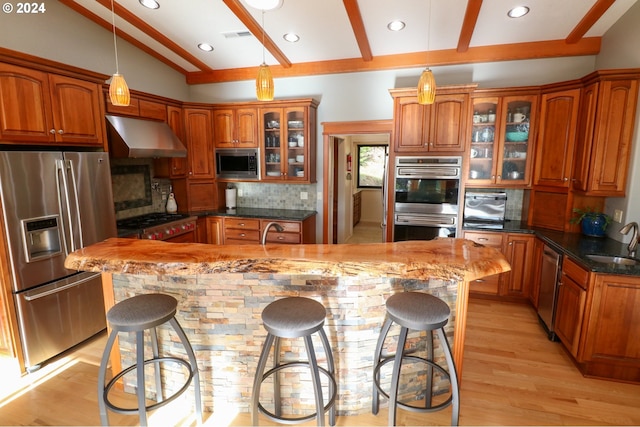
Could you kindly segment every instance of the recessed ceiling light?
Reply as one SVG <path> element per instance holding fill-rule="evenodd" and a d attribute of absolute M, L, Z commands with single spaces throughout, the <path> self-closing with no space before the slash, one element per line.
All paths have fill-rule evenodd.
<path fill-rule="evenodd" d="M 210 52 L 214 50 L 214 47 L 211 45 L 207 43 L 200 43 L 199 45 L 198 43 L 198 48 L 206 52 Z"/>
<path fill-rule="evenodd" d="M 157 1 L 153 0 L 139 0 L 139 3 L 145 7 L 151 9 L 157 9 L 161 6 L 160 5 Z"/>
<path fill-rule="evenodd" d="M 257 9 L 266 11 L 276 9 L 282 7 L 283 0 L 244 0 L 250 6 Z"/>
<path fill-rule="evenodd" d="M 530 9 L 526 6 L 518 6 L 508 11 L 508 16 L 512 18 L 519 18 L 529 13 Z"/>
<path fill-rule="evenodd" d="M 283 35 L 283 38 L 287 41 L 293 43 L 297 42 L 301 39 L 300 38 L 297 34 L 293 33 L 287 33 Z"/>
<path fill-rule="evenodd" d="M 399 31 L 405 28 L 405 24 L 403 21 L 397 20 L 393 20 L 395 21 L 391 21 L 387 26 L 387 28 L 391 31 Z"/>

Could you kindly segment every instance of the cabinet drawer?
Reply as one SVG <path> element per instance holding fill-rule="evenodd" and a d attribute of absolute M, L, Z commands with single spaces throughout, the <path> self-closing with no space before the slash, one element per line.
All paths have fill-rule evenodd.
<path fill-rule="evenodd" d="M 282 227 L 284 232 L 293 233 L 299 233 L 301 230 L 301 222 L 275 221 L 273 221 Z M 261 220 L 261 231 L 272 221 L 266 220 Z M 275 231 L 275 228 L 272 230 Z M 271 232 L 268 234 L 271 235 Z"/>
<path fill-rule="evenodd" d="M 236 218 L 225 218 L 224 225 L 226 229 L 231 228 L 238 229 L 253 230 L 260 231 L 260 221 L 256 219 Z"/>
<path fill-rule="evenodd" d="M 492 275 L 483 278 L 472 281 L 469 284 L 469 291 L 473 293 L 480 293 L 494 295 L 498 295 L 499 291 L 499 287 L 500 275 Z"/>
<path fill-rule="evenodd" d="M 466 231 L 464 233 L 464 238 L 486 246 L 494 247 L 500 249 L 502 248 L 503 238 L 501 233 L 472 232 Z"/>
<path fill-rule="evenodd" d="M 301 235 L 298 233 L 274 232 L 270 231 L 267 236 L 267 243 L 278 243 L 297 244 L 301 244 Z"/>
<path fill-rule="evenodd" d="M 258 230 L 249 230 L 237 229 L 225 228 L 225 243 L 229 243 L 230 239 L 249 241 L 253 243 L 259 243 L 260 239 L 260 234 Z"/>
<path fill-rule="evenodd" d="M 577 265 L 574 261 L 569 258 L 563 259 L 562 272 L 574 280 L 578 285 L 584 289 L 586 289 L 589 277 L 589 271 L 585 270 L 581 267 Z"/>

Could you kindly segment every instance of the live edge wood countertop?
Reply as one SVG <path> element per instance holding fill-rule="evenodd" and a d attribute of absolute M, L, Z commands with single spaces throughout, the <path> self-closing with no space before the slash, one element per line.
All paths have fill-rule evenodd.
<path fill-rule="evenodd" d="M 147 240 L 113 238 L 74 252 L 67 257 L 64 265 L 70 269 L 117 274 L 158 275 L 174 276 L 225 273 L 240 273 L 315 274 L 330 277 L 357 276 L 377 276 L 410 279 L 426 279 L 433 278 L 468 282 L 476 279 L 510 270 L 509 264 L 499 251 L 464 239 L 437 239 L 429 241 L 413 241 L 389 243 L 321 245 L 323 244 L 295 245 L 269 244 L 264 246 L 256 245 L 216 245 L 185 243 L 169 243 Z"/>

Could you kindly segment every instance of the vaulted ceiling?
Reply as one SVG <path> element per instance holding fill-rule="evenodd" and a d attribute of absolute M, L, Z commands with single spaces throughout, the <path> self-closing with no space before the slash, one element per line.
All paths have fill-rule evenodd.
<path fill-rule="evenodd" d="M 114 0 L 116 35 L 185 75 L 188 83 L 224 82 L 254 79 L 264 54 L 266 63 L 271 66 L 274 77 L 284 77 L 416 67 L 598 54 L 602 37 L 637 0 L 339 0 L 284 0 L 281 7 L 264 13 L 241 0 L 158 0 L 160 7 L 154 10 L 143 7 L 138 0 Z M 112 32 L 112 0 L 58 0 L 62 3 Z M 528 6 L 531 12 L 518 19 L 508 18 L 507 11 L 518 5 Z M 391 32 L 386 25 L 393 20 L 402 20 L 405 24 L 403 31 Z M 284 33 L 297 33 L 301 39 L 294 44 L 283 39 Z M 200 43 L 209 43 L 214 51 L 205 52 L 196 47 Z"/>

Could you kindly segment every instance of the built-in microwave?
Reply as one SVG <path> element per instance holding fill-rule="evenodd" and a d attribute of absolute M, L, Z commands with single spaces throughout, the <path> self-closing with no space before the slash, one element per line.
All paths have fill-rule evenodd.
<path fill-rule="evenodd" d="M 218 179 L 254 180 L 258 180 L 260 177 L 259 166 L 260 162 L 259 155 L 259 149 L 255 148 L 245 149 L 226 149 L 216 149 L 216 175 Z"/>

